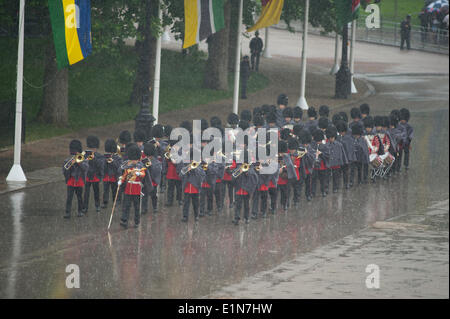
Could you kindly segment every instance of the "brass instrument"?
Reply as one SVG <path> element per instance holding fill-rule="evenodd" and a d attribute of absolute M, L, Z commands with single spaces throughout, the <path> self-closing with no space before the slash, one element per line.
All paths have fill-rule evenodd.
<path fill-rule="evenodd" d="M 187 165 L 185 166 L 181 169 L 180 174 L 183 175 L 187 174 L 190 170 L 196 169 L 200 164 L 199 162 L 193 161 L 192 161 L 190 165 Z"/>
<path fill-rule="evenodd" d="M 164 157 L 165 159 L 170 160 L 171 158 L 171 151 L 172 147 L 169 145 L 168 145 L 165 150 Z"/>
<path fill-rule="evenodd" d="M 246 172 L 250 169 L 250 165 L 246 163 L 243 163 L 240 167 L 234 170 L 232 174 L 232 177 L 235 178 L 239 177 L 242 173 Z"/>
<path fill-rule="evenodd" d="M 93 160 L 95 156 L 94 157 L 94 152 L 92 151 L 86 151 L 84 152 L 87 156 L 86 159 L 89 160 Z"/>
<path fill-rule="evenodd" d="M 255 166 L 255 169 L 258 173 L 260 171 L 262 167 L 262 163 L 260 162 L 261 163 L 257 163 L 259 164 Z"/>
<path fill-rule="evenodd" d="M 300 159 L 307 154 L 307 149 L 305 148 L 299 148 L 301 149 L 297 150 L 296 157 L 298 159 Z"/>
<path fill-rule="evenodd" d="M 148 158 L 144 158 L 141 162 L 147 167 L 145 168 L 149 168 L 152 164 L 150 159 Z"/>
<path fill-rule="evenodd" d="M 108 157 L 110 158 L 106 158 L 108 159 L 106 160 L 108 164 L 110 164 L 114 161 L 112 157 Z"/>
<path fill-rule="evenodd" d="M 207 162 L 203 162 L 205 163 L 202 163 L 202 167 L 204 171 L 207 171 L 209 164 Z"/>
<path fill-rule="evenodd" d="M 73 165 L 73 164 L 77 163 L 78 164 L 84 161 L 85 160 L 84 156 L 85 154 L 84 150 L 82 153 L 78 153 L 71 158 L 71 160 L 70 160 L 64 165 L 64 169 L 69 170 Z"/>

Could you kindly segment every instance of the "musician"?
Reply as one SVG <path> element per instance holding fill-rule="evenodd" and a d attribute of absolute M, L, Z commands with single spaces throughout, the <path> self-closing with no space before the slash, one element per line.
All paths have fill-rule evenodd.
<path fill-rule="evenodd" d="M 140 223 L 140 207 L 143 188 L 143 181 L 146 175 L 146 168 L 140 161 L 142 153 L 138 145 L 131 143 L 127 145 L 126 155 L 128 159 L 119 169 L 121 176 L 118 182 L 119 187 L 123 188 L 124 197 L 123 200 L 123 208 L 120 225 L 124 228 L 128 228 L 128 221 L 131 205 L 133 204 L 135 213 L 134 220 L 134 224 L 136 228 Z"/>
<path fill-rule="evenodd" d="M 70 157 L 64 160 L 62 171 L 65 178 L 67 188 L 67 192 L 66 207 L 64 218 L 69 219 L 71 216 L 71 209 L 73 197 L 75 193 L 77 197 L 78 207 L 78 218 L 83 216 L 82 212 L 83 208 L 82 193 L 85 182 L 86 174 L 89 168 L 89 164 L 85 161 L 77 161 L 76 156 L 81 155 L 82 151 L 82 143 L 78 140 L 72 140 L 69 145 Z"/>
<path fill-rule="evenodd" d="M 132 140 L 131 133 L 127 130 L 125 130 L 120 132 L 118 140 L 120 149 L 120 153 L 123 161 L 127 161 L 128 160 L 127 156 L 126 147 L 131 141 Z M 122 200 L 123 194 L 123 188 L 119 188 L 119 191 L 117 200 L 117 204 L 120 205 Z"/>
<path fill-rule="evenodd" d="M 297 176 L 295 170 L 295 168 L 290 156 L 287 142 L 283 141 L 279 141 L 278 146 L 278 152 L 280 165 L 279 172 L 279 176 L 277 184 L 280 191 L 281 198 L 280 199 L 281 205 L 284 211 L 287 211 L 289 207 L 289 199 L 290 191 L 289 184 L 297 180 Z"/>
<path fill-rule="evenodd" d="M 283 128 L 289 128 L 292 132 L 293 127 L 295 124 L 295 122 L 293 120 L 293 112 L 291 107 L 286 107 L 282 112 L 283 117 L 284 119 L 284 123 Z"/>
<path fill-rule="evenodd" d="M 183 215 L 182 222 L 188 222 L 190 204 L 192 203 L 195 221 L 199 221 L 199 197 L 201 186 L 206 177 L 206 174 L 201 165 L 193 162 L 193 148 L 190 149 L 191 162 L 186 164 L 182 162 L 177 165 L 177 171 L 180 176 L 182 180 L 182 188 L 184 192 L 184 198 Z M 185 174 L 182 170 L 186 170 Z"/>
<path fill-rule="evenodd" d="M 161 182 L 159 186 L 160 186 L 160 192 L 163 193 L 165 192 L 167 183 L 166 177 L 168 165 L 167 160 L 164 156 L 164 155 L 168 149 L 169 145 L 170 135 L 172 130 L 172 126 L 168 125 L 164 125 L 164 131 L 163 138 L 160 143 L 160 149 L 165 151 L 163 155 L 162 153 L 162 159 L 161 157 L 162 163 Z"/>
<path fill-rule="evenodd" d="M 329 162 L 328 164 L 330 168 L 333 184 L 333 193 L 337 193 L 339 186 L 339 181 L 341 172 L 341 168 L 345 165 L 348 165 L 348 160 L 344 148 L 343 144 L 337 141 L 336 142 L 337 134 L 337 130 L 335 126 L 329 126 L 326 130 L 327 144 L 329 145 L 330 155 Z"/>
<path fill-rule="evenodd" d="M 411 142 L 413 138 L 413 127 L 408 123 L 410 118 L 410 113 L 408 109 L 402 108 L 399 113 L 399 119 L 400 121 L 399 126 L 405 133 L 404 139 L 400 142 L 399 149 L 399 156 L 398 171 L 400 171 L 402 158 L 404 154 L 404 162 L 405 170 L 408 170 L 409 166 L 409 157 L 411 146 Z"/>
<path fill-rule="evenodd" d="M 326 197 L 327 193 L 328 171 L 328 164 L 330 157 L 329 145 L 326 145 L 324 132 L 320 129 L 316 129 L 313 133 L 313 141 L 311 145 L 314 152 L 316 156 L 313 171 L 311 186 L 311 192 L 313 197 L 315 198 L 317 181 L 319 180 L 322 197 Z"/>
<path fill-rule="evenodd" d="M 391 154 L 395 157 L 394 165 L 391 171 L 390 171 L 392 175 L 397 173 L 399 170 L 399 160 L 400 144 L 406 135 L 406 130 L 402 129 L 402 127 L 399 127 L 398 123 L 398 119 L 396 115 L 391 113 L 389 117 L 389 126 L 388 133 L 390 134 L 391 138 L 391 148 L 393 148 L 393 154 L 390 150 Z"/>
<path fill-rule="evenodd" d="M 329 115 L 330 111 L 328 106 L 326 105 L 321 105 L 319 108 L 319 122 L 321 118 L 323 118 L 327 119 L 328 125 L 327 123 L 327 127 L 331 125 L 332 125 L 332 123 L 329 119 Z"/>
<path fill-rule="evenodd" d="M 87 142 L 86 159 L 88 160 L 89 166 L 86 178 L 86 182 L 84 196 L 84 202 L 83 213 L 86 214 L 88 210 L 90 195 L 90 189 L 92 185 L 94 193 L 94 200 L 95 204 L 96 212 L 100 212 L 100 192 L 99 185 L 103 178 L 105 161 L 103 155 L 98 152 L 100 142 L 97 136 L 87 136 Z"/>
<path fill-rule="evenodd" d="M 364 131 L 364 125 L 361 120 L 361 112 L 359 108 L 354 107 L 354 108 L 351 109 L 350 114 L 351 117 L 353 121 L 350 123 L 349 124 L 349 129 L 352 130 L 355 125 L 357 125 L 361 127 L 362 131 Z"/>
<path fill-rule="evenodd" d="M 239 162 L 244 161 L 238 164 L 236 169 L 240 170 L 240 174 L 235 178 L 236 192 L 236 202 L 235 213 L 233 221 L 232 220 L 233 224 L 238 225 L 241 218 L 241 210 L 243 206 L 245 223 L 248 224 L 249 220 L 250 204 L 250 195 L 253 194 L 257 186 L 258 181 L 258 177 L 256 172 L 251 164 L 251 160 L 247 151 L 243 151 L 240 158 Z M 233 175 L 238 174 L 234 172 Z"/>
<path fill-rule="evenodd" d="M 151 133 L 152 137 L 149 142 L 155 145 L 155 150 L 154 157 L 161 163 L 162 171 L 163 173 L 164 167 L 165 166 L 167 166 L 167 163 L 164 163 L 165 161 L 164 155 L 168 149 L 169 144 L 167 140 L 164 140 L 164 128 L 161 124 L 157 124 L 152 127 Z M 160 192 L 164 194 L 164 188 L 161 186 L 163 186 L 160 181 L 158 184 L 160 188 Z"/>
<path fill-rule="evenodd" d="M 369 159 L 371 163 L 374 160 L 378 160 L 378 156 L 384 154 L 384 149 L 379 137 L 374 129 L 375 122 L 373 118 L 367 115 L 363 122 L 365 129 L 365 138 L 369 152 Z M 363 181 L 367 183 L 369 171 L 369 164 L 363 164 Z M 371 179 L 374 184 L 376 181 L 376 176 L 372 173 Z"/>
<path fill-rule="evenodd" d="M 111 191 L 112 201 L 114 201 L 116 195 L 117 189 L 117 183 L 119 175 L 118 170 L 122 163 L 122 159 L 117 153 L 117 146 L 116 142 L 112 139 L 107 139 L 105 142 L 105 150 L 104 159 L 105 161 L 104 166 L 103 189 L 103 204 L 100 208 L 106 208 L 108 204 L 110 191 Z"/>
<path fill-rule="evenodd" d="M 276 107 L 274 111 L 275 111 L 276 121 L 276 125 L 280 128 L 284 126 L 285 122 L 283 114 L 283 110 L 288 107 L 288 96 L 285 94 L 280 94 L 277 99 L 277 103 L 278 107 Z"/>
<path fill-rule="evenodd" d="M 234 181 L 231 175 L 233 171 L 236 167 L 236 155 L 234 154 L 225 154 L 227 157 L 224 170 L 224 174 L 222 179 L 221 192 L 222 194 L 221 207 L 224 207 L 225 193 L 228 192 L 229 204 L 229 209 L 233 208 L 234 204 Z M 225 144 L 223 144 L 223 152 L 225 152 Z"/>
<path fill-rule="evenodd" d="M 182 206 L 183 202 L 182 201 L 182 184 L 180 176 L 178 174 L 176 165 L 171 157 L 165 160 L 166 164 L 167 162 L 166 179 L 168 184 L 167 195 L 167 202 L 165 206 L 169 207 L 173 206 L 175 191 L 176 189 L 176 200 L 179 206 Z M 174 145 L 179 141 L 175 140 L 169 140 L 169 145 L 175 149 L 179 146 Z"/>
<path fill-rule="evenodd" d="M 162 164 L 157 157 L 157 147 L 155 143 L 148 143 L 148 142 L 144 144 L 144 152 L 143 150 L 144 158 L 140 160 L 146 169 L 146 175 L 144 179 L 144 185 L 142 201 L 142 214 L 146 214 L 148 209 L 148 196 L 152 201 L 153 214 L 158 211 L 158 204 L 157 190 L 158 186 L 161 182 L 162 168 Z"/>
<path fill-rule="evenodd" d="M 336 123 L 336 127 L 338 135 L 336 140 L 342 144 L 344 149 L 345 155 L 348 161 L 348 163 L 342 165 L 341 171 L 343 178 L 343 184 L 346 190 L 353 186 L 353 178 L 349 181 L 349 173 L 351 169 L 357 169 L 357 167 L 353 167 L 356 165 L 356 157 L 354 144 L 355 142 L 353 137 L 349 131 L 348 133 L 348 127 L 345 121 L 341 120 Z"/>
<path fill-rule="evenodd" d="M 312 136 L 309 130 L 304 130 L 299 133 L 299 141 L 301 145 L 306 151 L 306 153 L 300 160 L 299 170 L 300 174 L 300 183 L 305 183 L 305 196 L 308 202 L 312 200 L 312 177 L 313 169 L 316 158 L 316 153 L 311 145 L 312 141 Z"/>
<path fill-rule="evenodd" d="M 258 147 L 258 161 L 253 164 L 253 168 L 254 168 L 258 176 L 258 183 L 255 191 L 252 197 L 252 212 L 251 219 L 258 219 L 258 213 L 261 212 L 262 218 L 266 217 L 267 208 L 268 188 L 270 174 L 262 174 L 261 170 L 263 167 L 267 167 L 269 164 L 268 160 L 264 160 L 261 158 L 259 158 L 260 154 L 265 154 L 268 149 L 269 145 L 265 146 L 260 144 Z"/>
<path fill-rule="evenodd" d="M 205 211 L 208 216 L 212 216 L 213 202 L 213 198 L 219 171 L 219 167 L 214 158 L 214 154 L 209 154 L 211 159 L 205 159 L 201 164 L 202 168 L 205 172 L 206 175 L 204 180 L 201 185 L 200 196 L 200 217 L 205 216 Z M 202 138 L 201 144 L 203 149 L 211 140 Z M 206 211 L 204 210 L 206 205 Z"/>
<path fill-rule="evenodd" d="M 309 120 L 305 123 L 304 128 L 309 130 L 312 133 L 316 128 L 317 130 L 318 124 L 317 117 L 317 113 L 314 107 L 311 106 L 307 111 L 308 119 Z"/>
<path fill-rule="evenodd" d="M 356 160 L 353 166 L 350 167 L 351 171 L 350 172 L 350 185 L 353 185 L 354 177 L 357 170 L 358 176 L 358 185 L 364 183 L 363 174 L 363 166 L 369 163 L 369 152 L 366 141 L 363 135 L 364 134 L 363 130 L 359 124 L 354 126 L 351 132 L 354 142 L 353 146 L 354 146 Z"/>
<path fill-rule="evenodd" d="M 303 114 L 303 110 L 298 106 L 297 106 L 293 108 L 293 119 L 294 125 L 301 125 L 303 126 L 302 120 Z"/>
<path fill-rule="evenodd" d="M 142 153 L 144 148 L 144 143 L 146 140 L 146 134 L 145 130 L 141 129 L 137 129 L 133 134 L 133 137 L 134 141 L 140 149 Z"/>
<path fill-rule="evenodd" d="M 366 103 L 360 105 L 361 120 L 363 120 L 368 116 L 370 116 L 370 106 Z"/>
<path fill-rule="evenodd" d="M 295 170 L 295 178 L 289 179 L 289 189 L 292 189 L 293 196 L 293 200 L 294 208 L 298 208 L 299 203 L 300 199 L 301 189 L 302 184 L 300 171 L 301 155 L 298 154 L 300 145 L 298 139 L 292 137 L 288 139 L 288 149 L 290 154 L 291 160 L 294 166 Z"/>

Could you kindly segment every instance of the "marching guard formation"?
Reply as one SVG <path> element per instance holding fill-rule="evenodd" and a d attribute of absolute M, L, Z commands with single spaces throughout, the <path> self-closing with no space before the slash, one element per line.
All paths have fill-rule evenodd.
<path fill-rule="evenodd" d="M 409 125 L 410 112 L 406 109 L 394 110 L 388 115 L 371 116 L 368 104 L 350 110 L 350 122 L 347 113 L 339 112 L 330 117 L 329 107 L 324 105 L 317 110 L 313 107 L 308 108 L 304 117 L 301 107 L 288 108 L 288 97 L 282 93 L 277 100 L 277 105 L 266 105 L 243 111 L 239 114 L 230 113 L 224 126 L 219 117 L 214 116 L 209 120 L 201 119 L 202 132 L 211 126 L 221 131 L 223 149 L 217 154 L 211 154 L 214 158 L 223 157 L 223 161 L 195 161 L 193 157 L 192 124 L 186 120 L 179 125 L 191 133 L 189 153 L 190 162 L 176 163 L 172 156 L 174 151 L 181 156 L 183 151 L 178 144 L 179 139 L 170 139 L 172 127 L 159 124 L 152 126 L 150 137 L 144 131 L 136 130 L 133 135 L 128 131 L 122 131 L 117 139 L 106 139 L 104 146 L 105 154 L 99 152 L 99 139 L 94 136 L 87 137 L 85 151 L 80 140 L 72 140 L 69 145 L 70 155 L 64 162 L 63 169 L 67 187 L 67 196 L 65 218 L 70 218 L 73 195 L 77 195 L 79 217 L 88 213 L 91 186 L 93 191 L 96 211 L 107 208 L 111 200 L 113 213 L 116 206 L 121 206 L 120 226 L 127 228 L 131 206 L 134 207 L 134 225 L 139 226 L 141 215 L 148 213 L 151 204 L 153 214 L 158 211 L 158 195 L 166 193 L 166 207 L 177 205 L 182 209 L 182 221 L 187 223 L 191 205 L 196 222 L 201 217 L 212 214 L 215 205 L 217 214 L 223 213 L 225 204 L 234 211 L 233 223 L 238 225 L 242 217 L 246 223 L 253 219 L 276 213 L 278 207 L 285 211 L 292 207 L 298 210 L 304 188 L 304 199 L 310 201 L 317 196 L 326 197 L 331 190 L 334 194 L 342 188 L 347 190 L 358 185 L 390 178 L 400 171 L 402 163 L 408 170 L 413 128 Z M 267 134 L 275 131 L 278 136 L 278 154 L 274 163 L 249 151 L 249 138 L 243 131 L 257 136 L 259 128 L 266 128 Z M 256 144 L 257 154 L 268 153 L 272 140 L 264 145 Z M 227 154 L 224 147 L 227 139 L 235 144 L 235 151 Z M 263 167 L 276 166 L 271 174 L 263 173 Z M 201 149 L 213 140 L 201 138 Z M 229 127 L 234 134 L 226 134 L 225 127 Z M 103 183 L 103 197 L 100 196 L 100 183 Z M 235 138 L 244 133 L 243 138 Z"/>

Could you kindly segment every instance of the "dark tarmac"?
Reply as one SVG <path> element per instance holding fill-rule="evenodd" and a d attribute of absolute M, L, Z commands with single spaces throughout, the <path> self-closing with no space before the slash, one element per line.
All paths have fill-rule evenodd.
<path fill-rule="evenodd" d="M 139 229 L 122 230 L 119 225 L 117 209 L 110 234 L 106 232 L 111 206 L 97 214 L 92 206 L 86 217 L 63 220 L 66 191 L 64 183 L 58 182 L 0 195 L 0 298 L 194 298 L 209 295 L 223 286 L 236 283 L 260 271 L 271 269 L 283 262 L 291 260 L 306 252 L 354 233 L 377 221 L 381 221 L 413 211 L 425 210 L 434 201 L 449 199 L 449 169 L 448 154 L 449 134 L 448 77 L 400 76 L 366 77 L 376 88 L 377 94 L 367 99 L 373 114 L 384 114 L 395 108 L 408 107 L 411 111 L 411 123 L 415 130 L 409 170 L 388 180 L 340 191 L 323 199 L 319 197 L 307 204 L 303 195 L 300 209 L 284 212 L 280 210 L 273 216 L 237 226 L 231 224 L 232 212 L 228 210 L 221 214 L 202 218 L 195 224 L 192 217 L 187 225 L 181 222 L 181 208 L 164 208 L 165 194 L 160 196 L 160 211 L 144 215 Z M 80 267 L 80 289 L 67 289 L 65 269 L 71 263 Z"/>

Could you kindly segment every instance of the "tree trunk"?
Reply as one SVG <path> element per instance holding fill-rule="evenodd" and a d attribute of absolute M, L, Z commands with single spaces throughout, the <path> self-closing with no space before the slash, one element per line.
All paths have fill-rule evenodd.
<path fill-rule="evenodd" d="M 68 123 L 68 92 L 69 84 L 68 69 L 67 67 L 61 70 L 57 70 L 56 55 L 53 43 L 53 39 L 51 37 L 46 48 L 46 52 L 44 76 L 44 86 L 42 106 L 41 107 L 37 117 L 38 121 L 45 123 L 66 126 Z"/>
<path fill-rule="evenodd" d="M 231 7 L 230 30 L 229 39 L 228 62 L 228 69 L 230 72 L 234 72 L 235 68 L 236 52 L 237 41 L 238 35 L 237 33 L 239 9 L 239 1 L 231 1 Z"/>
<path fill-rule="evenodd" d="M 208 38 L 208 54 L 209 54 L 205 69 L 203 86 L 206 88 L 218 90 L 228 90 L 228 50 L 230 26 L 230 10 L 231 6 L 230 1 L 227 1 L 224 8 L 225 22 L 225 28 L 214 34 Z"/>
<path fill-rule="evenodd" d="M 151 105 L 153 95 L 151 92 L 153 84 L 155 68 L 156 48 L 156 37 L 152 36 L 151 27 L 152 19 L 157 18 L 158 6 L 157 7 L 158 1 L 152 0 L 147 0 L 145 6 L 145 17 L 144 26 L 142 27 L 143 39 L 138 48 L 139 58 L 139 62 L 135 81 L 133 86 L 133 90 L 130 97 L 130 104 L 141 104 L 143 95 L 148 95 L 149 97 L 148 101 Z"/>

